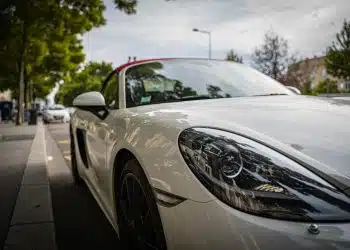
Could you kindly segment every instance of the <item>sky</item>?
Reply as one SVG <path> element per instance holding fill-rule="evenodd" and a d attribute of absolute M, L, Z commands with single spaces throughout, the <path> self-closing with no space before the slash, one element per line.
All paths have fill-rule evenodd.
<path fill-rule="evenodd" d="M 137 15 L 129 16 L 114 8 L 113 0 L 105 0 L 107 25 L 94 29 L 82 37 L 87 60 L 112 62 L 114 67 L 126 62 L 129 56 L 139 59 L 167 57 L 185 57 L 208 58 L 208 35 L 191 31 L 195 28 L 211 31 L 212 41 L 212 58 L 224 59 L 228 50 L 233 49 L 242 57 L 246 63 L 250 64 L 252 51 L 262 43 L 264 34 L 268 31 L 273 31 L 287 40 L 291 51 L 302 58 L 324 55 L 327 47 L 334 39 L 336 33 L 340 31 L 344 18 L 349 17 L 350 9 L 350 0 L 226 0 L 138 0 Z M 58 88 L 55 88 L 49 96 L 49 100 L 53 98 Z"/>
<path fill-rule="evenodd" d="M 135 56 L 139 59 L 145 58 L 170 57 L 208 57 L 208 35 L 194 32 L 193 28 L 212 31 L 212 57 L 220 59 L 224 58 L 228 50 L 232 48 L 248 61 L 253 50 L 261 43 L 265 32 L 272 30 L 287 40 L 290 46 L 290 50 L 297 53 L 302 57 L 310 57 L 324 54 L 327 46 L 330 45 L 336 34 L 341 28 L 342 22 L 350 14 L 350 0 L 344 0 L 197 0 L 139 0 L 137 14 L 129 16 L 115 9 L 112 0 L 105 0 L 106 7 L 105 16 L 108 23 L 103 27 L 94 29 L 84 36 L 84 44 L 87 60 L 99 61 L 103 60 L 112 62 L 114 66 L 124 63 L 128 60 L 128 56 Z"/>

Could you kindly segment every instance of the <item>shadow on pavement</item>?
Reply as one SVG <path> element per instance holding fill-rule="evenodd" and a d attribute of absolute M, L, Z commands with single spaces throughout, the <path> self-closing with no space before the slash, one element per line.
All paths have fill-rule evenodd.
<path fill-rule="evenodd" d="M 100 208 L 86 187 L 78 187 L 74 185 L 70 169 L 63 158 L 61 152 L 47 131 L 47 155 L 52 156 L 52 160 L 48 162 L 48 173 L 49 177 L 55 226 L 56 242 L 59 250 L 74 249 L 121 249 L 117 235 Z"/>
<path fill-rule="evenodd" d="M 116 234 L 86 187 L 76 187 L 69 179 L 64 176 L 57 176 L 55 177 L 50 177 L 51 194 L 55 224 L 56 238 L 58 249 L 120 249 L 119 242 Z"/>

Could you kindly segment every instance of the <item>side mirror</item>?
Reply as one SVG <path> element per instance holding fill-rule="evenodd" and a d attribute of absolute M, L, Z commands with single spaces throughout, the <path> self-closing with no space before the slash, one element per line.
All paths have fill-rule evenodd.
<path fill-rule="evenodd" d="M 100 108 L 105 107 L 105 100 L 103 96 L 100 92 L 94 91 L 93 92 L 89 92 L 78 95 L 73 101 L 73 105 L 74 107 L 87 108 Z"/>
<path fill-rule="evenodd" d="M 301 91 L 295 87 L 291 86 L 286 86 L 288 89 L 292 91 L 296 94 L 301 95 Z"/>

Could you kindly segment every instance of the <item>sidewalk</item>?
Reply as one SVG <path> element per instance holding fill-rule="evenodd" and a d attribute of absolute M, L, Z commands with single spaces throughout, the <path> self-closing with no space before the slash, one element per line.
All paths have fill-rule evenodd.
<path fill-rule="evenodd" d="M 37 126 L 26 126 L 28 125 L 16 126 L 13 124 L 0 124 L 0 143 L 5 141 L 24 140 L 23 138 L 34 137 L 31 147 L 29 156 L 23 176 L 13 213 L 9 229 L 4 248 L 4 250 L 56 250 L 53 218 L 51 198 L 49 182 L 46 169 L 47 163 L 45 136 L 45 128 L 40 121 Z"/>
<path fill-rule="evenodd" d="M 35 134 L 36 130 L 36 126 L 23 124 L 24 125 L 16 126 L 14 122 L 3 123 L 5 122 L 0 122 L 0 142 L 3 141 L 18 140 L 25 139 L 34 139 Z"/>

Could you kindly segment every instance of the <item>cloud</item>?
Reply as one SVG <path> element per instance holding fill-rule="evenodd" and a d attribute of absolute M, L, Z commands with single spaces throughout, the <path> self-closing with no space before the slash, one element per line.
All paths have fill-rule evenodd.
<path fill-rule="evenodd" d="M 336 34 L 341 28 L 343 19 L 349 16 L 350 10 L 350 0 L 294 0 L 290 1 L 276 0 L 177 0 L 170 1 L 160 0 L 143 0 L 139 2 L 137 15 L 128 16 L 115 9 L 112 0 L 105 0 L 107 8 L 105 14 L 107 21 L 107 25 L 92 31 L 84 37 L 84 44 L 87 61 L 91 60 L 112 62 L 116 66 L 127 61 L 129 56 L 137 56 L 137 58 L 178 57 L 208 57 L 208 37 L 204 34 L 192 32 L 193 28 L 212 30 L 212 58 L 224 58 L 227 51 L 232 48 L 242 55 L 245 62 L 250 62 L 250 55 L 254 48 L 261 43 L 265 32 L 272 29 L 277 33 L 287 39 L 291 50 L 304 57 L 310 57 L 324 53 L 328 45 L 330 45 Z M 50 94 L 51 100 L 55 94 Z"/>
<path fill-rule="evenodd" d="M 263 34 L 271 29 L 287 39 L 293 51 L 297 51 L 303 56 L 311 56 L 320 54 L 325 51 L 326 46 L 330 44 L 336 32 L 340 30 L 343 20 L 350 12 L 350 0 L 296 0 L 288 2 L 277 0 L 209 0 L 205 1 L 195 0 L 177 0 L 168 2 L 163 0 L 147 0 L 139 1 L 138 11 L 137 15 L 128 16 L 113 8 L 112 1 L 108 0 L 106 15 L 108 22 L 106 26 L 92 31 L 89 35 L 84 37 L 84 42 L 88 60 L 101 60 L 112 61 L 115 65 L 125 62 L 129 56 L 146 57 L 206 57 L 208 53 L 208 37 L 204 34 L 192 32 L 193 28 L 212 30 L 213 58 L 224 58 L 226 51 L 233 48 L 247 59 L 254 48 L 262 42 Z"/>

